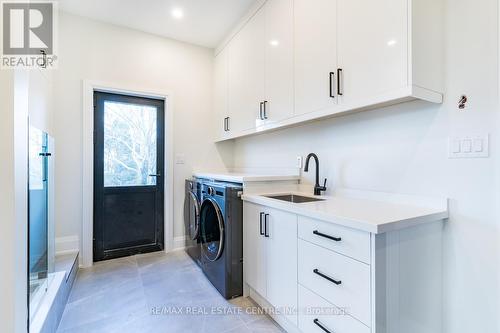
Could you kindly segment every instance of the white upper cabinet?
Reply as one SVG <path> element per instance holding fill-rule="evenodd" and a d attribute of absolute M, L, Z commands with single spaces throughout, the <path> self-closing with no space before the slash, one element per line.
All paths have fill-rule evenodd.
<path fill-rule="evenodd" d="M 332 107 L 337 104 L 336 88 L 337 54 L 337 25 L 335 20 L 337 7 L 337 0 L 295 0 L 295 15 L 294 20 L 295 32 L 295 58 L 294 62 L 295 80 L 295 114 L 299 115 Z"/>
<path fill-rule="evenodd" d="M 218 134 L 219 140 L 229 139 L 357 111 L 364 111 L 419 99 L 440 104 L 443 99 L 443 0 L 268 0 L 260 2 L 261 8 L 254 8 L 254 14 L 232 38 L 228 43 L 229 55 L 229 74 L 228 95 L 231 129 L 222 135 Z"/>
<path fill-rule="evenodd" d="M 231 119 L 228 108 L 228 53 L 227 49 L 223 49 L 215 58 L 214 67 L 214 107 L 216 115 L 215 120 L 216 138 L 223 138 L 229 136 L 231 127 Z"/>
<path fill-rule="evenodd" d="M 356 104 L 408 87 L 408 52 L 407 25 L 408 1 L 396 0 L 379 0 L 375 1 L 359 0 L 337 0 L 338 6 L 337 22 L 338 32 L 338 63 L 339 69 L 337 75 L 340 75 L 340 85 L 341 103 L 350 104 Z"/>
<path fill-rule="evenodd" d="M 243 28 L 233 39 L 229 45 L 229 63 L 228 67 L 229 75 L 228 101 L 229 111 L 231 113 L 230 126 L 231 132 L 235 133 L 256 127 L 256 121 L 260 119 L 259 111 L 260 103 L 264 101 L 265 91 L 265 23 L 266 21 L 265 12 L 261 10 L 257 12 Z"/>
<path fill-rule="evenodd" d="M 265 113 L 263 118 L 267 122 L 276 122 L 291 117 L 294 109 L 293 96 L 294 83 L 293 74 L 293 0 L 269 0 L 266 4 L 264 8 L 266 18 L 265 61 Z"/>

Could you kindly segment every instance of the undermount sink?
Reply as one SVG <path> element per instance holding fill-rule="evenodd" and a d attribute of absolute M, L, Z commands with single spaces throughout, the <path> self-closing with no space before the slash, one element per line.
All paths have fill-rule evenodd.
<path fill-rule="evenodd" d="M 303 203 L 310 202 L 323 201 L 326 199 L 321 199 L 317 198 L 298 195 L 292 194 L 286 194 L 284 195 L 267 195 L 264 197 L 285 201 L 295 203 Z"/>

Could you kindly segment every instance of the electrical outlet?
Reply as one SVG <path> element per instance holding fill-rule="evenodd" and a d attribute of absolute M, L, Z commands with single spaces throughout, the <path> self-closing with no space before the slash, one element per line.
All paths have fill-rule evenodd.
<path fill-rule="evenodd" d="M 181 153 L 180 154 L 176 154 L 175 159 L 175 163 L 178 164 L 185 164 L 185 155 Z"/>
<path fill-rule="evenodd" d="M 303 162 L 302 156 L 297 156 L 296 159 L 296 167 L 300 169 L 302 168 L 302 160 Z"/>
<path fill-rule="evenodd" d="M 487 134 L 485 135 L 472 135 L 460 137 L 455 137 L 449 138 L 448 158 L 485 158 L 489 157 L 489 135 Z"/>

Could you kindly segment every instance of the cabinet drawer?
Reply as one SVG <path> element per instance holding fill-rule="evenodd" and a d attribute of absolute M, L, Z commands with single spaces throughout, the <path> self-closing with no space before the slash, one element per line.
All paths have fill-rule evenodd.
<path fill-rule="evenodd" d="M 329 249 L 369 264 L 371 250 L 369 233 L 347 228 L 331 223 L 299 216 L 298 221 L 298 233 L 300 238 Z"/>
<path fill-rule="evenodd" d="M 305 333 L 325 333 L 327 329 L 330 333 L 370 333 L 370 328 L 348 315 L 344 314 L 341 310 L 301 285 L 298 285 L 298 299 L 300 312 L 298 321 L 300 330 Z M 319 326 L 320 324 L 324 329 Z"/>
<path fill-rule="evenodd" d="M 345 308 L 347 312 L 367 325 L 370 325 L 371 320 L 370 283 L 370 266 L 327 249 L 315 245 L 303 240 L 299 240 L 298 249 L 298 275 L 299 283 L 320 295 L 328 301 L 341 308 Z"/>

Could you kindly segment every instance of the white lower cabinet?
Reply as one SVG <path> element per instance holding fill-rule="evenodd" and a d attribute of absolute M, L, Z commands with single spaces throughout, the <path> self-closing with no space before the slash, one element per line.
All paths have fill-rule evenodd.
<path fill-rule="evenodd" d="M 297 215 L 249 203 L 244 203 L 244 268 L 245 282 L 263 297 L 293 324 L 297 326 Z"/>
<path fill-rule="evenodd" d="M 272 305 L 277 307 L 283 313 L 287 319 L 297 325 L 297 316 L 295 312 L 297 308 L 297 215 L 281 211 L 267 208 L 265 218 L 268 238 L 267 247 L 267 298 Z"/>
<path fill-rule="evenodd" d="M 263 213 L 262 207 L 254 204 L 244 203 L 244 218 L 243 236 L 244 242 L 244 276 L 245 282 L 264 298 L 267 293 L 267 283 L 266 278 L 267 274 L 266 267 L 267 256 L 266 241 L 263 230 L 263 223 L 261 213 Z"/>
<path fill-rule="evenodd" d="M 327 332 L 336 333 L 370 333 L 370 328 L 348 315 L 341 309 L 330 303 L 318 295 L 299 284 L 298 291 L 299 309 L 301 309 L 298 320 L 298 325 L 300 330 L 305 333 L 323 333 Z"/>
<path fill-rule="evenodd" d="M 404 332 L 421 333 L 440 333 L 442 325 L 442 221 L 376 234 L 363 231 L 336 224 L 334 220 L 326 222 L 246 201 L 244 205 L 244 276 L 246 285 L 251 288 L 250 296 L 255 295 L 262 306 L 274 306 L 278 311 L 276 321 L 290 332 L 317 333 L 400 333 Z M 295 309 L 297 313 L 290 313 L 289 309 Z"/>
<path fill-rule="evenodd" d="M 370 266 L 345 256 L 299 239 L 298 254 L 299 252 L 298 263 L 299 270 L 298 275 L 299 283 L 303 285 L 337 306 L 345 309 L 349 314 L 358 319 L 369 326 L 371 321 L 370 274 Z"/>
<path fill-rule="evenodd" d="M 298 234 L 299 238 L 349 257 L 363 262 L 369 264 L 371 257 L 371 242 L 369 233 L 340 226 L 336 224 L 299 216 L 298 219 Z"/>

